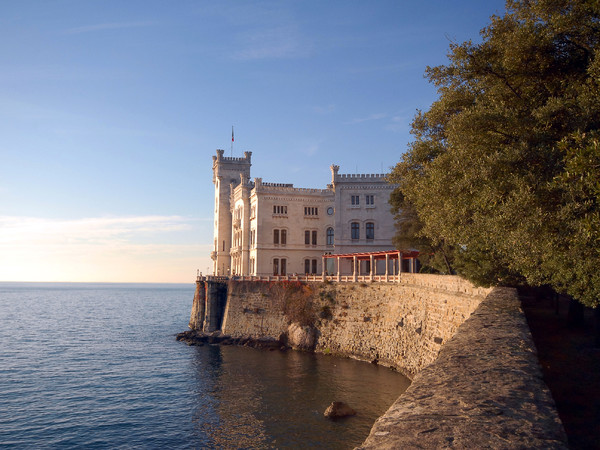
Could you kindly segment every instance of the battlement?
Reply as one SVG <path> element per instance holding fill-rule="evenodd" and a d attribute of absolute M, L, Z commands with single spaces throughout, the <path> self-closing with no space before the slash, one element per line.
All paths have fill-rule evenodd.
<path fill-rule="evenodd" d="M 217 155 L 212 157 L 214 162 L 219 161 L 217 162 L 222 162 L 245 163 L 251 163 L 251 158 L 252 152 L 248 151 L 244 152 L 244 157 L 228 157 L 224 156 L 224 149 L 216 149 Z"/>
<path fill-rule="evenodd" d="M 335 181 L 386 181 L 387 174 L 335 174 Z"/>
<path fill-rule="evenodd" d="M 294 187 L 293 184 L 285 183 L 278 183 L 264 182 L 263 181 L 262 186 L 273 187 L 277 187 L 292 188 Z"/>
<path fill-rule="evenodd" d="M 299 188 L 295 188 L 293 184 L 285 183 L 277 183 L 263 182 L 261 178 L 254 178 L 254 187 L 260 192 L 266 192 L 273 193 L 277 192 L 291 194 L 295 193 L 302 194 L 324 194 L 332 192 L 330 189 Z"/>
<path fill-rule="evenodd" d="M 340 166 L 333 164 L 330 166 L 331 174 L 331 180 L 332 184 L 339 182 L 387 182 L 387 178 L 388 174 L 379 174 L 375 173 L 367 174 L 339 174 Z"/>

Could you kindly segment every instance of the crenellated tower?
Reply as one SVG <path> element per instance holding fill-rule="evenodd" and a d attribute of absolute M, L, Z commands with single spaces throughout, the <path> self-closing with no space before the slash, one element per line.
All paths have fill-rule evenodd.
<path fill-rule="evenodd" d="M 239 185 L 241 180 L 250 178 L 251 158 L 252 152 L 244 152 L 244 157 L 224 157 L 224 150 L 218 149 L 213 157 L 213 182 L 215 187 L 214 232 L 214 243 L 211 255 L 213 262 L 213 274 L 223 276 L 229 275 L 231 264 L 231 257 L 230 252 L 232 245 L 232 210 L 230 200 L 232 189 Z"/>

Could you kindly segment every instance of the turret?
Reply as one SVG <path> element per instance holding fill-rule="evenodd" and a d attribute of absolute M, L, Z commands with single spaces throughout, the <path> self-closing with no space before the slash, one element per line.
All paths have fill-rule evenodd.
<path fill-rule="evenodd" d="M 213 163 L 213 182 L 215 186 L 215 201 L 214 248 L 212 254 L 215 275 L 228 275 L 230 267 L 230 252 L 232 240 L 232 220 L 230 200 L 231 189 L 250 177 L 251 159 L 252 152 L 244 152 L 244 157 L 228 157 L 224 156 L 224 150 L 218 149 L 215 156 L 212 157 Z"/>

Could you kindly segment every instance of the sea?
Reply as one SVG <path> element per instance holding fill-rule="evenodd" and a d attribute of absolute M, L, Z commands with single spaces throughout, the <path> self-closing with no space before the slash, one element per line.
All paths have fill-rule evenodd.
<path fill-rule="evenodd" d="M 176 334 L 187 329 L 195 286 L 190 284 L 4 283 L 0 283 L 0 448 L 216 448 L 352 448 L 363 443 L 375 421 L 409 385 L 408 379 L 390 369 L 349 359 L 291 351 L 283 352 L 231 346 L 189 346 L 175 339 Z M 345 401 L 358 412 L 356 416 L 334 421 L 325 418 L 322 413 L 332 401 Z"/>

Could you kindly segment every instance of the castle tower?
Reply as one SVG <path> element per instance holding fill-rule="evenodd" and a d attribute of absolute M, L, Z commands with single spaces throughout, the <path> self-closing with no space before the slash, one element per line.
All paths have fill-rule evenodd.
<path fill-rule="evenodd" d="M 211 255 L 213 262 L 213 271 L 215 275 L 225 276 L 230 274 L 231 263 L 232 229 L 233 217 L 230 202 L 231 190 L 239 184 L 241 179 L 249 179 L 250 175 L 251 159 L 252 152 L 244 152 L 244 158 L 224 157 L 224 150 L 217 150 L 217 155 L 213 157 L 213 182 L 215 186 L 215 201 L 214 246 Z"/>

